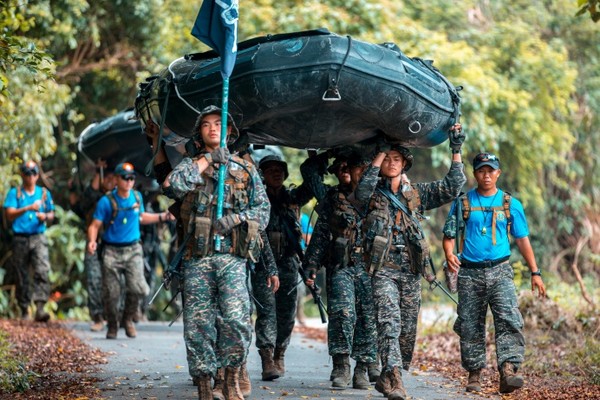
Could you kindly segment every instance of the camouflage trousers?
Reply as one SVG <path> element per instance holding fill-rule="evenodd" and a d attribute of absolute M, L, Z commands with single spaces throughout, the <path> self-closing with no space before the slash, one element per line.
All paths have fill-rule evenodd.
<path fill-rule="evenodd" d="M 297 256 L 283 258 L 277 263 L 280 286 L 278 291 L 274 294 L 266 284 L 267 273 L 265 268 L 257 268 L 257 272 L 251 278 L 254 296 L 261 306 L 256 306 L 257 317 L 255 322 L 256 344 L 257 349 L 278 347 L 285 348 L 289 345 L 294 326 L 297 307 L 297 284 L 300 278 L 298 273 L 299 263 Z"/>
<path fill-rule="evenodd" d="M 363 263 L 339 269 L 331 274 L 328 290 L 328 311 L 329 315 L 328 334 L 328 347 L 330 356 L 347 354 L 357 361 L 369 363 L 375 362 L 377 353 L 375 310 L 373 304 L 371 280 Z"/>
<path fill-rule="evenodd" d="M 84 265 L 87 281 L 88 305 L 89 313 L 92 318 L 98 315 L 103 316 L 102 286 L 102 269 L 100 261 L 98 257 L 98 253 L 90 254 L 85 251 L 84 260 Z"/>
<path fill-rule="evenodd" d="M 216 254 L 211 256 L 186 260 L 184 264 L 184 309 L 183 313 L 184 327 L 184 337 L 186 345 L 189 370 L 190 375 L 195 377 L 205 373 L 215 377 L 218 367 L 239 367 L 245 362 L 251 341 L 252 329 L 250 317 L 250 304 L 246 278 L 246 260 L 230 254 Z"/>
<path fill-rule="evenodd" d="M 129 246 L 120 247 L 109 245 L 104 245 L 102 252 L 102 273 L 104 312 L 106 320 L 110 324 L 117 324 L 119 320 L 119 304 L 122 292 L 122 284 L 121 275 L 124 275 L 125 289 L 125 303 L 123 311 L 123 318 L 128 319 L 132 317 L 138 310 L 140 299 L 148 295 L 149 289 L 144 277 L 143 268 L 143 254 L 141 244 L 137 243 Z"/>
<path fill-rule="evenodd" d="M 28 307 L 32 299 L 35 302 L 40 301 L 47 302 L 49 297 L 50 289 L 49 274 L 50 268 L 48 246 L 48 238 L 43 234 L 38 234 L 27 237 L 23 236 L 14 236 L 12 244 L 12 266 L 14 269 L 16 281 L 16 295 L 18 303 L 21 309 Z M 33 293 L 30 287 L 30 267 L 33 271 Z"/>
<path fill-rule="evenodd" d="M 421 303 L 421 287 L 420 276 L 410 272 L 409 264 L 403 264 L 400 269 L 395 269 L 384 267 L 378 270 L 372 278 L 373 290 L 378 332 L 378 350 L 381 357 L 384 370 L 390 370 L 396 367 L 401 367 L 408 371 L 412 358 L 416 339 L 418 316 Z"/>
<path fill-rule="evenodd" d="M 457 311 L 458 317 L 454 325 L 454 330 L 460 337 L 461 359 L 463 368 L 469 371 L 485 368 L 486 364 L 486 313 L 489 305 L 494 321 L 497 362 L 500 367 L 505 361 L 509 361 L 518 367 L 523 362 L 525 342 L 522 332 L 523 326 L 523 319 L 518 307 L 518 303 L 514 281 L 514 272 L 509 262 L 505 262 L 491 268 L 479 269 L 460 268 L 458 276 L 458 291 L 459 303 Z"/>

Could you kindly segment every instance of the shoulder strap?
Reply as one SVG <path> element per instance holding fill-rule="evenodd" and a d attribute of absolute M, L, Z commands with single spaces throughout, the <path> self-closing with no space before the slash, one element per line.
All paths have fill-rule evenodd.
<path fill-rule="evenodd" d="M 470 216 L 471 209 L 468 197 L 468 194 L 464 194 L 464 195 L 460 197 L 462 204 L 462 211 L 463 221 L 467 221 Z"/>
<path fill-rule="evenodd" d="M 110 221 L 108 225 L 112 225 L 118 213 L 118 205 L 115 197 L 113 193 L 109 191 L 106 195 L 109 200 L 111 206 L 112 212 L 111 220 Z"/>
<path fill-rule="evenodd" d="M 512 223 L 511 219 L 510 206 L 512 198 L 511 194 L 508 192 L 504 192 L 503 201 L 503 207 L 507 220 L 507 231 L 509 235 Z"/>

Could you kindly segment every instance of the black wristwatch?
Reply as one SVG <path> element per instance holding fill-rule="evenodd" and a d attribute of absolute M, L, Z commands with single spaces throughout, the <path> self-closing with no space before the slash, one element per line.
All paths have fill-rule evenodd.
<path fill-rule="evenodd" d="M 539 276 L 541 277 L 542 275 L 540 270 L 533 272 L 531 272 L 532 277 L 533 276 Z"/>

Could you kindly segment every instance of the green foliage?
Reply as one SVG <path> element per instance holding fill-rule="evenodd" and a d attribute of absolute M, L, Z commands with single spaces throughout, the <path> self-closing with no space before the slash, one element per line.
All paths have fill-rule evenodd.
<path fill-rule="evenodd" d="M 598 22 L 600 19 L 600 12 L 598 9 L 599 5 L 600 5 L 598 0 L 578 0 L 577 5 L 579 9 L 575 16 L 580 16 L 588 12 L 589 12 L 591 18 L 594 22 Z"/>
<path fill-rule="evenodd" d="M 35 379 L 40 376 L 26 369 L 26 361 L 12 352 L 8 335 L 4 331 L 0 331 L 0 393 L 7 394 L 17 392 L 24 392 L 30 388 Z"/>

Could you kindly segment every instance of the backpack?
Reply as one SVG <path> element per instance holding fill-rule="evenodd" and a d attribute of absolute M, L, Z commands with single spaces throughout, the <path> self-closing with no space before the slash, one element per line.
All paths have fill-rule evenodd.
<path fill-rule="evenodd" d="M 507 221 L 507 232 L 510 233 L 512 223 L 511 219 L 510 206 L 512 198 L 511 194 L 508 192 L 504 192 L 502 206 L 497 206 L 489 208 L 480 206 L 472 207 L 466 193 L 459 197 L 460 203 L 456 203 L 462 207 L 462 216 L 463 222 L 461 232 L 461 236 L 459 242 L 459 252 L 462 252 L 465 236 L 466 222 L 469 218 L 472 211 L 482 211 L 490 209 L 495 212 L 498 211 L 503 210 Z M 492 240 L 493 244 L 496 244 L 495 223 L 492 223 Z M 495 217 L 493 217 L 493 221 L 495 221 Z"/>
<path fill-rule="evenodd" d="M 119 208 L 115 197 L 112 191 L 108 192 L 106 195 L 109 200 L 111 205 L 112 213 L 111 219 L 107 225 L 108 226 L 113 224 L 119 211 L 125 211 L 129 210 L 134 209 L 137 203 L 138 207 L 142 204 L 141 201 L 142 201 L 141 194 L 137 191 L 133 189 L 134 196 L 136 201 L 133 206 L 124 208 Z"/>
<path fill-rule="evenodd" d="M 7 215 L 6 208 L 2 205 L 1 220 L 1 230 L 2 232 L 0 236 L 2 241 L 6 241 L 11 239 L 13 235 L 12 226 L 12 221 L 10 221 Z M 21 208 L 19 202 L 24 198 L 23 191 L 21 185 L 16 187 L 17 208 Z M 44 187 L 42 187 L 42 197 L 41 202 L 45 205 L 47 198 L 47 189 Z"/>

